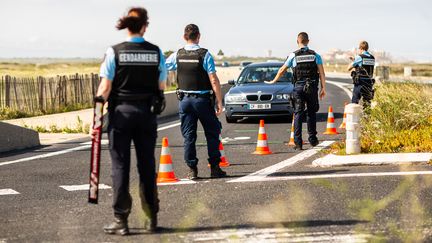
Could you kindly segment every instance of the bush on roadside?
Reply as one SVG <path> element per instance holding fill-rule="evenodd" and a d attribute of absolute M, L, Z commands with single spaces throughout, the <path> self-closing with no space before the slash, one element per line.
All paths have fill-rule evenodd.
<path fill-rule="evenodd" d="M 368 153 L 389 152 L 428 152 L 432 151 L 432 85 L 409 83 L 384 83 L 376 88 L 375 100 L 376 104 L 362 120 L 362 137 L 361 142 L 362 152 Z"/>

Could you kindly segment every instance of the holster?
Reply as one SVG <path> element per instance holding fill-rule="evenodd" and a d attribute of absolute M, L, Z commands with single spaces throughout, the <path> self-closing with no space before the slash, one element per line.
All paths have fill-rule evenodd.
<path fill-rule="evenodd" d="M 166 106 L 166 102 L 163 89 L 162 91 L 161 89 L 158 95 L 154 95 L 151 100 L 151 107 L 150 109 L 152 113 L 158 115 L 162 113 L 165 110 Z"/>
<path fill-rule="evenodd" d="M 185 94 L 178 89 L 176 89 L 176 94 L 177 98 L 179 101 L 183 100 Z"/>
<path fill-rule="evenodd" d="M 215 107 L 216 103 L 216 97 L 213 91 L 210 96 L 210 103 L 211 107 Z"/>

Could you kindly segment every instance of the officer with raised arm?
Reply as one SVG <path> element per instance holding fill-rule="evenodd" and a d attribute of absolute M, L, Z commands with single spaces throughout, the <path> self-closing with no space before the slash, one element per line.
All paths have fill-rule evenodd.
<path fill-rule="evenodd" d="M 163 92 L 167 75 L 164 57 L 159 47 L 144 40 L 143 36 L 148 26 L 148 16 L 145 8 L 131 8 L 126 16 L 120 18 L 116 27 L 120 30 L 127 29 L 127 40 L 108 49 L 103 63 L 100 69 L 100 75 L 102 79 L 97 92 L 98 97 L 108 102 L 109 120 L 108 134 L 109 138 L 109 148 L 112 161 L 113 198 L 114 222 L 104 228 L 105 233 L 125 235 L 129 233 L 128 222 L 128 217 L 131 212 L 132 200 L 129 190 L 129 175 L 131 163 L 131 142 L 134 142 L 137 160 L 137 169 L 139 176 L 139 192 L 142 208 L 147 217 L 146 226 L 147 231 L 155 231 L 157 224 L 157 214 L 159 210 L 159 204 L 156 181 L 156 173 L 154 152 L 156 143 L 157 133 L 156 115 L 162 111 L 164 102 Z"/>
<path fill-rule="evenodd" d="M 219 137 L 221 130 L 221 125 L 217 117 L 222 113 L 222 97 L 220 83 L 216 73 L 214 59 L 207 49 L 201 48 L 199 45 L 201 35 L 198 26 L 194 24 L 190 24 L 185 27 L 184 34 L 184 38 L 187 43 L 184 47 L 171 55 L 166 61 L 167 69 L 171 71 L 177 70 L 177 76 L 178 88 L 177 93 L 179 100 L 179 111 L 181 123 L 181 131 L 184 138 L 184 158 L 185 162 L 189 168 L 188 179 L 198 179 L 198 160 L 195 146 L 197 138 L 197 122 L 200 121 L 204 129 L 205 135 L 207 141 L 208 157 L 208 161 L 211 167 L 211 177 L 216 178 L 225 177 L 226 173 L 218 166 L 221 159 L 221 155 L 219 149 Z"/>
<path fill-rule="evenodd" d="M 294 110 L 295 114 L 294 123 L 294 132 L 295 150 L 301 150 L 303 145 L 302 134 L 302 119 L 305 113 L 307 114 L 307 124 L 309 137 L 308 139 L 312 147 L 319 144 L 316 128 L 316 114 L 319 110 L 318 89 L 319 82 L 321 87 L 319 94 L 320 100 L 326 95 L 325 76 L 322 59 L 320 55 L 308 48 L 309 39 L 308 34 L 304 32 L 298 33 L 297 42 L 300 49 L 290 54 L 283 66 L 279 69 L 278 73 L 272 81 L 266 83 L 271 84 L 277 82 L 289 68 L 293 68 L 294 82 Z"/>
<path fill-rule="evenodd" d="M 348 66 L 348 71 L 352 71 L 351 75 L 353 79 L 354 86 L 352 99 L 352 103 L 358 104 L 363 97 L 363 104 L 364 108 L 370 107 L 371 100 L 373 99 L 374 93 L 373 86 L 375 82 L 373 78 L 375 62 L 375 58 L 372 54 L 368 52 L 369 48 L 369 44 L 365 41 L 360 41 L 358 49 L 360 53 L 354 58 L 350 58 L 353 62 Z"/>

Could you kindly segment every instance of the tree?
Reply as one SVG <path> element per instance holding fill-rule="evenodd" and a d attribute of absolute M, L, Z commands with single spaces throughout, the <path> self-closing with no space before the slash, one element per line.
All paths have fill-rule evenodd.
<path fill-rule="evenodd" d="M 224 52 L 222 50 L 218 50 L 220 51 L 216 54 L 219 56 L 224 56 Z"/>

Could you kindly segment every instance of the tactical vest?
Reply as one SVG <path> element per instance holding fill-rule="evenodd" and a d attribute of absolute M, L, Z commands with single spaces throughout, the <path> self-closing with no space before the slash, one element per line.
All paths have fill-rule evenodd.
<path fill-rule="evenodd" d="M 362 77 L 369 78 L 373 78 L 375 62 L 375 58 L 371 55 L 370 56 L 362 54 L 360 56 L 362 59 L 362 63 L 361 67 L 357 67 L 356 70 L 357 71 L 359 76 Z"/>
<path fill-rule="evenodd" d="M 159 91 L 159 75 L 160 51 L 158 47 L 148 42 L 137 43 L 129 42 L 124 42 L 117 45 L 113 46 L 116 67 L 110 99 L 123 100 L 140 100 L 149 98 L 153 95 L 157 95 Z"/>
<path fill-rule="evenodd" d="M 301 49 L 294 52 L 295 55 L 296 67 L 293 68 L 294 82 L 300 81 L 304 81 L 307 79 L 309 79 L 318 83 L 319 79 L 318 70 L 318 66 L 316 63 L 316 53 L 312 50 Z"/>
<path fill-rule="evenodd" d="M 177 51 L 177 75 L 178 89 L 186 91 L 199 91 L 212 90 L 212 88 L 208 74 L 206 70 L 204 69 L 203 64 L 206 53 L 208 52 L 207 49 L 201 48 L 197 50 L 186 50 L 183 48 Z"/>

